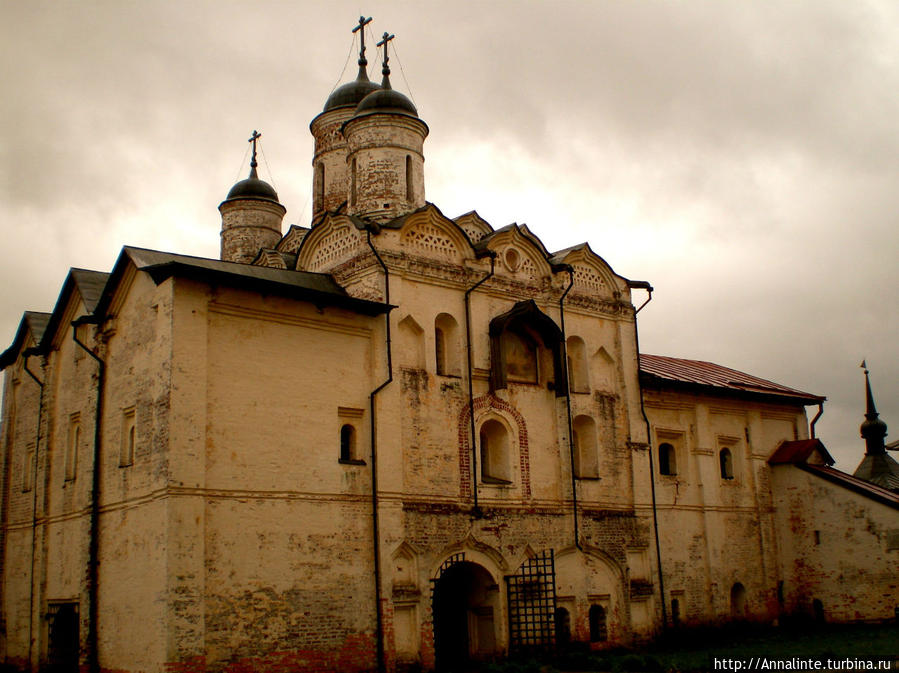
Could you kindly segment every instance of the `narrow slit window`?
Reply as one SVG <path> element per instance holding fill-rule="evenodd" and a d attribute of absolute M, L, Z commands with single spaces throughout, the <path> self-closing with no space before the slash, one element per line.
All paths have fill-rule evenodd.
<path fill-rule="evenodd" d="M 64 465 L 64 477 L 66 481 L 75 480 L 77 465 L 77 456 L 81 439 L 80 414 L 75 414 L 70 417 L 65 458 Z"/>
<path fill-rule="evenodd" d="M 405 174 L 406 192 L 405 197 L 407 201 L 411 201 L 413 197 L 412 165 L 411 157 L 408 154 L 405 159 Z"/>
<path fill-rule="evenodd" d="M 134 461 L 136 442 L 136 418 L 134 407 L 123 410 L 122 423 L 122 430 L 119 466 L 124 467 L 132 465 Z"/>

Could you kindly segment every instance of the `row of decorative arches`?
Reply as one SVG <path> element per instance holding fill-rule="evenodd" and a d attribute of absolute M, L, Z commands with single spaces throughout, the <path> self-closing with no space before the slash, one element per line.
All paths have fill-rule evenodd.
<path fill-rule="evenodd" d="M 503 379 L 518 383 L 540 384 L 546 376 L 540 362 L 542 349 L 547 347 L 538 332 L 518 326 L 514 326 L 502 333 L 502 357 L 495 357 L 494 360 L 501 360 L 505 370 Z M 442 312 L 435 317 L 433 327 L 434 370 L 438 376 L 461 376 L 462 358 L 461 330 L 457 321 L 450 313 Z M 569 336 L 566 341 L 568 390 L 573 393 L 590 393 L 591 387 L 586 343 L 580 336 Z M 399 322 L 401 343 L 400 363 L 425 370 L 428 366 L 428 359 L 425 347 L 424 330 L 410 314 Z M 493 366 L 501 364 L 496 361 Z"/>

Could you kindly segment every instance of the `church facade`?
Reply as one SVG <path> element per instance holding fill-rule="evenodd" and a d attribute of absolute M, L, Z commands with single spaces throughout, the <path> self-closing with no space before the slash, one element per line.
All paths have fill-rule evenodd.
<path fill-rule="evenodd" d="M 72 268 L 51 313 L 28 312 L 0 362 L 5 371 L 2 443 L 2 658 L 26 670 L 55 665 L 114 671 L 358 671 L 451 668 L 467 661 L 548 648 L 635 645 L 667 629 L 745 620 L 769 622 L 797 613 L 830 621 L 894 619 L 899 601 L 899 494 L 836 471 L 824 445 L 811 435 L 806 409 L 825 399 L 715 364 L 639 353 L 636 314 L 652 294 L 650 283 L 623 278 L 586 244 L 551 252 L 526 225 L 491 226 L 474 211 L 451 219 L 425 200 L 424 143 L 429 130 L 409 98 L 391 88 L 385 42 L 384 81 L 369 81 L 363 47 L 358 78 L 334 91 L 310 127 L 315 139 L 312 227 L 281 229 L 285 210 L 274 189 L 252 171 L 222 201 L 221 260 L 126 247 L 109 273 Z"/>

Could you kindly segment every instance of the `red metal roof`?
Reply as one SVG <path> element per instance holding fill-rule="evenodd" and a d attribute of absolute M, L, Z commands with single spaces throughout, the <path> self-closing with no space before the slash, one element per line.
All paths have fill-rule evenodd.
<path fill-rule="evenodd" d="M 736 392 L 787 397 L 803 401 L 806 404 L 814 404 L 824 401 L 825 397 L 812 394 L 788 387 L 729 368 L 709 362 L 646 354 L 640 353 L 640 372 L 642 376 L 664 381 L 723 389 Z"/>
<path fill-rule="evenodd" d="M 817 451 L 828 465 L 832 465 L 835 461 L 820 441 L 814 438 L 805 440 L 783 441 L 768 460 L 769 464 L 791 464 L 806 463 L 813 452 Z"/>

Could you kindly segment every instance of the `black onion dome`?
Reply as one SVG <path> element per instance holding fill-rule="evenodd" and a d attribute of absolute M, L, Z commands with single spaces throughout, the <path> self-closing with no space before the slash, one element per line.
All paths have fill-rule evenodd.
<path fill-rule="evenodd" d="M 356 80 L 342 85 L 332 92 L 324 105 L 323 112 L 327 112 L 335 108 L 358 105 L 366 96 L 375 91 L 381 89 L 380 85 L 369 80 L 363 68 L 361 67 Z"/>
<path fill-rule="evenodd" d="M 239 199 L 253 199 L 274 201 L 279 202 L 277 193 L 273 187 L 266 182 L 255 177 L 255 170 L 253 170 L 249 178 L 239 181 L 232 187 L 227 196 L 226 200 Z"/>
<path fill-rule="evenodd" d="M 418 117 L 417 109 L 410 99 L 403 94 L 391 88 L 380 88 L 366 96 L 359 103 L 356 108 L 354 116 L 358 116 L 378 112 L 397 112 L 413 116 Z"/>

